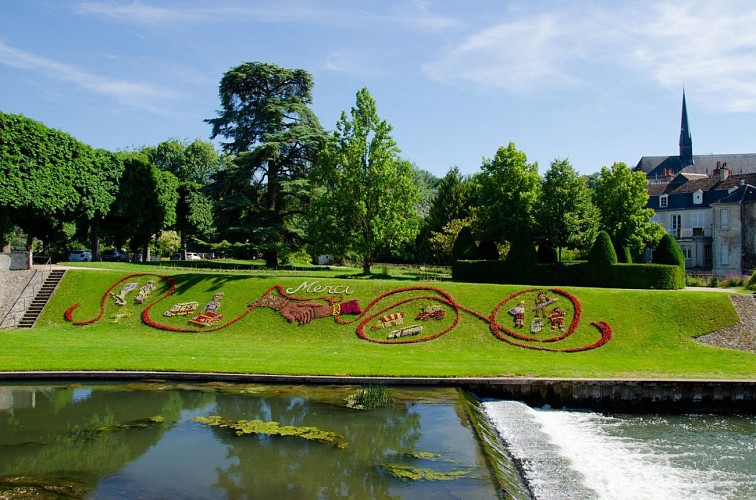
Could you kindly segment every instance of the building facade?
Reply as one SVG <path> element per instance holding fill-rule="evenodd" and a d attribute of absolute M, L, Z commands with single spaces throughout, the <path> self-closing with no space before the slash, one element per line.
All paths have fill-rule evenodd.
<path fill-rule="evenodd" d="M 655 210 L 654 220 L 675 237 L 685 257 L 687 270 L 721 275 L 746 273 L 756 267 L 756 243 L 754 239 L 756 230 L 754 191 L 756 184 L 756 154 L 693 155 L 692 138 L 690 133 L 685 95 L 683 94 L 679 156 L 643 156 L 634 169 L 645 174 L 649 182 L 647 189 L 649 199 L 647 207 Z"/>

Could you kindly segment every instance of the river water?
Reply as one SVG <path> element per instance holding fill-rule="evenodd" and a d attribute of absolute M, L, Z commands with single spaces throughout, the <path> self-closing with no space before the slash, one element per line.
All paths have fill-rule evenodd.
<path fill-rule="evenodd" d="M 358 389 L 353 386 L 300 386 L 244 384 L 176 384 L 152 382 L 125 384 L 0 384 L 0 498 L 192 498 L 418 498 L 480 499 L 497 498 L 583 499 L 756 499 L 756 417 L 729 415 L 619 415 L 534 408 L 512 401 L 478 401 L 461 391 L 450 389 L 390 388 L 395 403 L 369 411 L 349 408 L 345 400 Z M 228 423 L 256 420 L 290 426 L 293 434 L 309 426 L 338 435 L 333 442 L 306 440 L 302 435 L 236 434 L 232 429 L 212 426 L 196 418 L 214 416 Z"/>
<path fill-rule="evenodd" d="M 633 499 L 756 499 L 756 416 L 730 415 L 663 415 L 607 414 L 593 412 L 530 408 L 522 403 L 510 401 L 485 401 L 482 407 L 501 437 L 506 449 L 518 462 L 534 497 L 541 499 Z"/>

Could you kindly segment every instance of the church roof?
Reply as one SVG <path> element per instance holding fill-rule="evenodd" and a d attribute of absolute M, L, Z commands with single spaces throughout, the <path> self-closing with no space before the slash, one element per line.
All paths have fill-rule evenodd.
<path fill-rule="evenodd" d="M 669 177 L 670 172 L 674 175 L 680 172 L 695 174 L 713 175 L 716 168 L 726 164 L 733 174 L 745 174 L 756 173 L 756 153 L 749 154 L 727 154 L 693 155 L 694 164 L 683 167 L 679 156 L 643 156 L 633 170 L 644 172 L 651 182 L 656 178 Z"/>

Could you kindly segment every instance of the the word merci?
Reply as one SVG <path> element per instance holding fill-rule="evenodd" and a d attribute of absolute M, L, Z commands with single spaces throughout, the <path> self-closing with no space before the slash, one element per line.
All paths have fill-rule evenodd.
<path fill-rule="evenodd" d="M 353 293 L 349 286 L 333 285 L 318 285 L 318 281 L 309 282 L 305 281 L 296 288 L 288 288 L 285 290 L 287 294 L 293 295 L 299 292 L 306 293 L 317 293 L 340 294 L 349 295 Z"/>

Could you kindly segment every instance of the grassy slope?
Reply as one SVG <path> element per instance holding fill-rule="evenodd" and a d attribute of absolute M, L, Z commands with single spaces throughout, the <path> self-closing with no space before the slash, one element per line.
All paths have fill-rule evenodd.
<path fill-rule="evenodd" d="M 596 350 L 574 353 L 541 352 L 508 345 L 492 335 L 486 323 L 463 311 L 460 326 L 438 339 L 416 344 L 384 345 L 368 342 L 357 337 L 354 325 L 338 325 L 328 317 L 304 326 L 291 325 L 273 311 L 259 308 L 237 323 L 214 333 L 178 333 L 153 329 L 141 324 L 140 307 L 130 305 L 117 311 L 131 311 L 131 316 L 113 324 L 108 318 L 117 308 L 108 299 L 105 318 L 89 326 L 76 326 L 64 321 L 64 309 L 79 301 L 82 305 L 73 316 L 80 320 L 96 315 L 103 292 L 128 272 L 107 271 L 69 271 L 34 330 L 0 331 L 0 370 L 128 370 L 213 371 L 282 374 L 436 376 L 628 377 L 633 378 L 713 378 L 756 379 L 756 355 L 697 344 L 692 338 L 738 322 L 726 294 L 701 292 L 636 291 L 568 288 L 582 302 L 583 318 L 576 333 L 558 346 L 588 345 L 599 337 L 589 321 L 606 320 L 615 331 L 611 341 Z M 217 290 L 225 293 L 221 312 L 228 318 L 236 316 L 273 284 L 295 287 L 305 281 L 319 280 L 321 284 L 349 285 L 363 307 L 380 293 L 398 287 L 429 283 L 388 280 L 343 280 L 323 276 L 199 273 L 165 272 L 174 276 L 179 285 L 176 293 L 155 307 L 152 318 L 159 321 L 161 313 L 175 303 L 194 299 L 204 306 Z M 444 283 L 440 286 L 461 304 L 487 315 L 501 299 L 525 287 Z M 504 312 L 500 317 L 507 326 L 511 322 Z M 175 319 L 172 325 L 186 325 L 184 320 Z M 417 302 L 406 307 L 412 312 Z"/>

